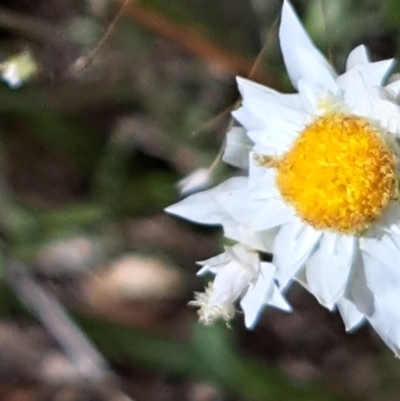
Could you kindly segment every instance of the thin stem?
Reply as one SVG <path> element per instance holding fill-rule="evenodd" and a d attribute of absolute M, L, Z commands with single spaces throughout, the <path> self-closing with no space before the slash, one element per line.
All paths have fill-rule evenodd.
<path fill-rule="evenodd" d="M 109 38 L 114 30 L 116 24 L 120 18 L 126 5 L 128 4 L 129 0 L 124 0 L 119 9 L 117 13 L 111 23 L 109 24 L 107 29 L 95 47 L 91 50 L 90 50 L 88 54 L 80 57 L 72 63 L 68 70 L 69 73 L 75 73 L 79 71 L 85 70 L 92 62 L 100 49 Z"/>

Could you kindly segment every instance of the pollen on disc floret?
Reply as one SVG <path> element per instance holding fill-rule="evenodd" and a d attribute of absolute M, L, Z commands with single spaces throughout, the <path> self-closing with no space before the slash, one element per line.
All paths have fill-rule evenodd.
<path fill-rule="evenodd" d="M 387 145 L 382 136 L 365 118 L 341 113 L 332 113 L 319 118 L 301 132 L 289 151 L 283 155 L 275 165 L 276 171 L 276 183 L 285 202 L 293 206 L 301 219 L 317 229 L 326 229 L 345 234 L 360 234 L 366 230 L 372 222 L 378 218 L 390 201 L 397 198 L 396 156 Z"/>

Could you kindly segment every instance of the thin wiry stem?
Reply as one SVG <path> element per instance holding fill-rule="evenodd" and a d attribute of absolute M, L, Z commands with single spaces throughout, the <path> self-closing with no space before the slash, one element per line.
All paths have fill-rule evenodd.
<path fill-rule="evenodd" d="M 72 63 L 68 70 L 68 73 L 73 73 L 80 72 L 86 69 L 91 64 L 98 52 L 111 35 L 112 34 L 116 24 L 120 18 L 125 7 L 128 4 L 129 0 L 124 0 L 119 9 L 112 22 L 108 26 L 105 32 L 98 42 L 96 46 L 87 54 L 80 57 Z"/>

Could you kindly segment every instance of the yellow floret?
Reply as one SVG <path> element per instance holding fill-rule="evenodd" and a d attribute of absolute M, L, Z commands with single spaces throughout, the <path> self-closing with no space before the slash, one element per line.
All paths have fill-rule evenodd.
<path fill-rule="evenodd" d="M 377 219 L 390 200 L 397 199 L 396 158 L 378 131 L 365 118 L 339 113 L 333 113 L 320 118 L 305 128 L 287 153 L 274 164 L 276 171 L 276 183 L 285 201 L 294 207 L 299 217 L 317 229 L 327 229 L 346 234 L 360 234 L 367 229 L 372 222 Z"/>

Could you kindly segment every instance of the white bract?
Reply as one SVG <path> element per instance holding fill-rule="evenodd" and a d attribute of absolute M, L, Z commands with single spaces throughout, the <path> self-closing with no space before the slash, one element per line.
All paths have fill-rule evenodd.
<path fill-rule="evenodd" d="M 196 299 L 189 304 L 199 307 L 198 314 L 202 323 L 210 324 L 219 319 L 229 322 L 235 314 L 235 302 L 240 299 L 240 304 L 244 314 L 246 327 L 250 328 L 254 326 L 263 306 L 270 305 L 287 311 L 291 309 L 274 282 L 275 266 L 271 263 L 260 261 L 258 253 L 240 244 L 230 247 L 226 247 L 225 252 L 215 257 L 199 263 L 203 266 L 198 275 L 209 273 L 215 274 L 215 279 L 206 289 L 204 293 L 196 293 Z"/>
<path fill-rule="evenodd" d="M 228 163 L 248 170 L 248 177 L 233 178 L 208 191 L 192 196 L 166 210 L 172 213 L 203 224 L 221 224 L 226 235 L 255 249 L 272 252 L 279 287 L 282 291 L 295 279 L 314 295 L 322 305 L 332 310 L 337 306 L 349 331 L 367 319 L 396 355 L 400 354 L 400 209 L 398 197 L 400 152 L 397 142 L 400 135 L 400 110 L 397 101 L 400 91 L 400 79 L 383 86 L 393 64 L 393 60 L 370 62 L 365 46 L 356 47 L 349 55 L 345 73 L 339 76 L 309 38 L 289 3 L 284 0 L 279 36 L 284 60 L 291 82 L 298 93 L 284 94 L 239 77 L 238 83 L 243 105 L 232 114 L 240 125 L 229 133 L 224 159 Z"/>

